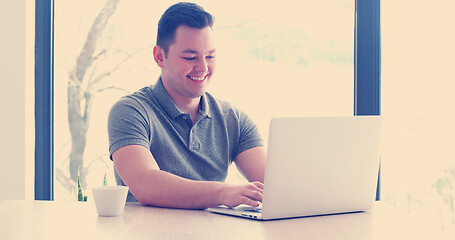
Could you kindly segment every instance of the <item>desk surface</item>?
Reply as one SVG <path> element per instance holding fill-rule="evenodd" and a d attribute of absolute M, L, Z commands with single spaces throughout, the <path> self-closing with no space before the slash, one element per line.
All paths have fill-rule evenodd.
<path fill-rule="evenodd" d="M 356 213 L 311 217 L 266 221 L 252 220 L 216 214 L 201 210 L 191 210 L 171 209 L 142 206 L 138 204 L 127 204 L 123 216 L 117 217 L 98 217 L 93 203 L 31 201 L 9 200 L 0 203 L 0 239 L 170 239 L 255 239 L 363 239 L 455 239 L 447 232 L 432 226 L 431 219 L 410 217 L 403 213 L 378 203 L 373 211 Z"/>

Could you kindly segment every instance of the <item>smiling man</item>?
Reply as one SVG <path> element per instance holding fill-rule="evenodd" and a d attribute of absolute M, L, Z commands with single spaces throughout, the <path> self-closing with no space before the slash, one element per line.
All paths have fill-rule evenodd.
<path fill-rule="evenodd" d="M 154 49 L 154 60 L 161 69 L 161 74 L 157 82 L 119 100 L 112 108 L 109 115 L 108 126 L 110 156 L 114 163 L 117 183 L 129 186 L 130 190 L 127 201 L 138 201 L 144 205 L 179 208 L 191 208 L 200 209 L 220 205 L 232 207 L 243 204 L 257 207 L 262 200 L 265 162 L 265 151 L 262 140 L 255 125 L 247 115 L 228 103 L 215 98 L 206 91 L 215 71 L 216 55 L 212 16 L 199 6 L 192 3 L 178 3 L 168 8 L 162 16 L 158 24 L 157 44 Z M 230 165 L 233 161 L 250 183 L 240 185 L 233 185 L 224 182 Z"/>

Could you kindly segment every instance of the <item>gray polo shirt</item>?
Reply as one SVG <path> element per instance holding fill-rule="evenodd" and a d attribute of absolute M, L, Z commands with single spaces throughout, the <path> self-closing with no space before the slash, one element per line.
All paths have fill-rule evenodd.
<path fill-rule="evenodd" d="M 212 181 L 224 181 L 227 175 L 228 167 L 241 152 L 264 144 L 256 126 L 246 114 L 228 103 L 214 98 L 208 93 L 202 96 L 198 118 L 193 125 L 190 115 L 181 112 L 168 95 L 160 78 L 154 86 L 145 87 L 134 93 L 120 99 L 111 109 L 108 120 L 109 147 L 110 157 L 119 148 L 129 145 L 140 145 L 149 148 L 160 169 L 188 179 Z M 124 184 L 115 171 L 116 180 L 120 186 Z M 137 201 L 129 192 L 128 201 Z"/>

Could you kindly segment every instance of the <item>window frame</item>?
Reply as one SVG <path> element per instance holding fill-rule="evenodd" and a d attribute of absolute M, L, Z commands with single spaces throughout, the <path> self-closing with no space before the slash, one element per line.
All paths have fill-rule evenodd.
<path fill-rule="evenodd" d="M 54 171 L 53 156 L 53 85 L 53 47 L 54 37 L 53 33 L 54 27 L 53 18 L 54 20 L 54 4 L 53 0 L 36 0 L 35 3 L 35 190 L 35 200 L 54 200 L 54 190 L 53 175 Z"/>
<path fill-rule="evenodd" d="M 35 0 L 35 200 L 54 200 L 54 195 L 53 130 L 53 83 L 54 21 L 54 0 Z M 381 48 L 380 25 L 380 0 L 356 0 L 355 4 L 354 45 L 354 115 L 380 115 Z M 378 176 L 378 183 L 376 200 L 379 200 L 380 186 L 380 180 Z"/>
<path fill-rule="evenodd" d="M 356 0 L 355 24 L 354 53 L 354 116 L 369 115 L 381 115 L 381 36 L 380 13 L 380 0 Z M 378 180 L 376 194 L 376 201 L 380 200 L 380 166 L 378 176 Z"/>

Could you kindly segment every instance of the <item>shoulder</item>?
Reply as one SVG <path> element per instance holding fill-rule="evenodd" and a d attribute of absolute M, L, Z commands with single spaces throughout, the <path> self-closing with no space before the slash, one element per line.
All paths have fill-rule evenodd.
<path fill-rule="evenodd" d="M 241 126 L 246 124 L 250 124 L 251 121 L 249 116 L 244 111 L 234 104 L 227 101 L 215 98 L 210 94 L 206 92 L 207 101 L 210 107 L 210 113 L 211 117 L 220 120 L 224 122 L 229 126 Z"/>
<path fill-rule="evenodd" d="M 122 97 L 112 106 L 111 111 L 128 109 L 129 108 L 138 109 L 142 109 L 146 108 L 146 105 L 150 105 L 154 100 L 153 94 L 151 90 L 151 86 L 149 86 L 141 89 L 133 93 L 126 95 Z"/>
<path fill-rule="evenodd" d="M 150 85 L 149 87 L 145 87 L 135 92 L 128 95 L 121 97 L 111 108 L 108 117 L 108 123 L 123 122 L 130 122 L 134 121 L 149 122 L 151 117 L 154 113 L 153 109 L 156 101 L 153 96 Z"/>
<path fill-rule="evenodd" d="M 238 107 L 231 103 L 227 101 L 223 100 L 213 97 L 210 93 L 206 93 L 206 98 L 211 111 L 214 112 L 218 112 L 223 115 L 238 115 L 243 112 L 238 108 Z"/>

